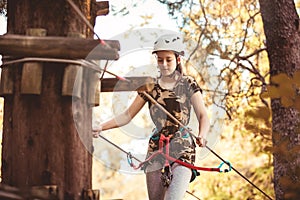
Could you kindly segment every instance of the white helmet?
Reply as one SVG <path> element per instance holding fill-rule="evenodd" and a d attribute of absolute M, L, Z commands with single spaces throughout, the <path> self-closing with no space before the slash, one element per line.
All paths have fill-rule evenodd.
<path fill-rule="evenodd" d="M 172 51 L 180 55 L 184 56 L 184 47 L 181 36 L 180 36 L 176 34 L 166 34 L 168 35 L 164 35 L 160 36 L 154 44 L 154 48 L 152 52 L 152 53 L 156 53 L 157 51 L 161 51 L 165 50 Z"/>

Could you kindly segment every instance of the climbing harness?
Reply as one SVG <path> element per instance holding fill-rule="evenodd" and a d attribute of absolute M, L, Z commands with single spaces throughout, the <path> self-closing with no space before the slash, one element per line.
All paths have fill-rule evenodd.
<path fill-rule="evenodd" d="M 225 169 L 224 171 L 220 169 L 222 167 L 224 163 L 221 163 L 218 167 L 214 168 L 204 167 L 195 166 L 191 164 L 184 162 L 179 159 L 174 158 L 169 155 L 169 146 L 172 135 L 167 136 L 161 135 L 159 143 L 159 150 L 157 151 L 146 159 L 146 160 L 142 161 L 120 147 L 103 136 L 99 134 L 98 136 L 121 151 L 127 155 L 127 161 L 130 166 L 134 169 L 137 170 L 141 168 L 148 162 L 156 157 L 156 156 L 161 155 L 165 157 L 165 161 L 164 166 L 161 171 L 162 175 L 161 178 L 162 182 L 165 187 L 169 186 L 170 183 L 172 179 L 172 175 L 171 166 L 169 161 L 180 164 L 181 165 L 191 169 L 192 170 L 197 170 L 215 172 L 227 172 L 231 171 L 231 168 Z M 139 165 L 135 165 L 133 162 L 133 159 L 139 162 Z"/>
<path fill-rule="evenodd" d="M 227 172 L 231 171 L 231 167 L 223 171 L 221 168 L 224 164 L 224 162 L 222 162 L 219 166 L 215 168 L 203 167 L 193 165 L 172 157 L 170 156 L 169 147 L 170 137 L 171 139 L 172 135 L 170 135 L 167 137 L 162 134 L 161 135 L 159 143 L 159 150 L 157 151 L 146 159 L 145 161 L 141 162 L 137 166 L 133 164 L 132 158 L 133 158 L 131 153 L 127 153 L 127 159 L 129 164 L 132 168 L 136 170 L 140 168 L 145 164 L 156 157 L 156 156 L 161 155 L 165 157 L 165 162 L 164 166 L 170 166 L 169 161 L 174 162 L 194 170 L 208 171 L 215 172 Z M 228 161 L 227 163 L 231 166 L 231 165 Z M 165 146 L 163 145 L 164 143 L 165 141 Z M 163 151 L 165 148 L 165 152 Z"/>
<path fill-rule="evenodd" d="M 170 160 L 173 163 L 177 163 L 181 165 L 191 169 L 193 173 L 197 173 L 197 170 L 216 172 L 223 172 L 221 169 L 224 163 L 222 163 L 216 168 L 212 168 L 195 166 L 189 163 L 184 162 L 171 156 L 170 155 L 170 143 L 171 139 L 174 135 L 173 134 L 166 136 L 162 134 L 161 134 L 159 138 L 159 149 L 155 153 L 148 157 L 145 161 L 141 162 L 138 166 L 134 165 L 133 161 L 132 160 L 131 153 L 127 153 L 127 160 L 130 166 L 136 170 L 142 167 L 148 162 L 150 161 L 159 155 L 161 155 L 165 158 L 165 162 L 161 172 L 162 173 L 161 178 L 163 185 L 163 186 L 167 187 L 170 185 L 172 178 L 172 169 L 170 164 Z M 228 169 L 224 170 L 224 172 L 228 172 L 232 169 Z"/>

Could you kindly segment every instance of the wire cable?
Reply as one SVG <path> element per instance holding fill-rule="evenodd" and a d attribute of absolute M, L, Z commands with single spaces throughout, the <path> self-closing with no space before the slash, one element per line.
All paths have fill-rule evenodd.
<path fill-rule="evenodd" d="M 31 57 L 27 57 L 25 58 L 17 59 L 8 61 L 4 61 L 2 64 L 2 66 L 10 65 L 12 64 L 24 62 L 29 62 L 33 61 L 40 62 L 48 62 L 65 63 L 77 65 L 80 65 L 94 70 L 97 72 L 102 73 L 100 72 L 105 72 L 115 77 L 119 80 L 128 82 L 132 82 L 124 77 L 120 76 L 105 69 L 100 68 L 98 64 L 93 61 L 88 61 L 83 59 L 77 60 L 67 59 L 53 58 L 49 58 Z"/>

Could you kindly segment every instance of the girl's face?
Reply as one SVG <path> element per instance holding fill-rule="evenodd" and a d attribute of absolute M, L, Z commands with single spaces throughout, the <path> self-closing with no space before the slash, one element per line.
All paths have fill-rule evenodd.
<path fill-rule="evenodd" d="M 162 76 L 168 76 L 172 75 L 176 68 L 177 64 L 179 61 L 179 56 L 177 60 L 174 52 L 170 51 L 160 51 L 156 52 L 157 57 L 157 61 L 158 65 L 159 68 Z"/>

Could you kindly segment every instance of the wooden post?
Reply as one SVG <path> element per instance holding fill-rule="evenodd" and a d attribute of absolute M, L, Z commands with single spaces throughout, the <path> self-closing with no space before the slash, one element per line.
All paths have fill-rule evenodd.
<path fill-rule="evenodd" d="M 66 63 L 44 62 L 43 64 L 41 91 L 40 95 L 25 95 L 21 92 L 23 71 L 23 63 L 17 63 L 9 67 L 13 68 L 13 95 L 5 95 L 3 125 L 1 179 L 2 183 L 19 188 L 47 185 L 57 185 L 58 199 L 82 200 L 82 189 L 92 188 L 92 138 L 91 134 L 92 120 L 92 109 L 88 107 L 86 90 L 82 90 L 82 97 L 74 102 L 71 96 L 62 96 L 62 86 Z M 68 32 L 78 31 L 85 35 L 86 28 L 68 6 L 65 0 L 46 0 L 41 3 L 28 0 L 17 1 L 7 1 L 8 11 L 8 29 L 15 37 L 0 36 L 0 52 L 12 60 L 19 58 L 33 57 L 52 58 L 60 58 L 74 60 L 84 58 L 85 54 L 100 43 L 93 39 L 71 38 L 65 37 Z M 42 27 L 47 27 L 47 37 L 25 36 L 27 27 Z M 102 56 L 106 59 L 111 56 L 114 60 L 118 55 L 116 49 L 109 49 L 103 48 L 95 54 L 98 58 Z M 85 6 L 89 1 L 81 2 L 77 1 L 81 9 L 89 13 Z M 84 88 L 88 88 L 86 79 L 82 84 Z M 73 115 L 74 103 L 77 110 L 76 116 Z"/>

